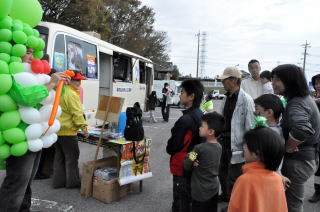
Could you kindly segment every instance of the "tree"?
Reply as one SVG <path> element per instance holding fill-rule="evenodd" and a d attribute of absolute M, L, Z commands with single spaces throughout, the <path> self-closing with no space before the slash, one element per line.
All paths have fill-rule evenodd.
<path fill-rule="evenodd" d="M 44 13 L 43 20 L 46 21 L 60 23 L 82 31 L 95 31 L 101 34 L 102 39 L 141 55 L 150 59 L 157 64 L 165 64 L 169 59 L 168 53 L 169 43 L 167 33 L 162 31 L 157 31 L 154 29 L 155 15 L 153 9 L 142 4 L 140 0 L 40 0 Z"/>
<path fill-rule="evenodd" d="M 58 23 L 63 24 L 82 31 L 95 31 L 101 34 L 103 40 L 105 39 L 109 33 L 108 22 L 107 23 L 108 14 L 103 0 L 40 0 L 40 2 L 44 11 L 43 20 L 46 21 Z"/>
<path fill-rule="evenodd" d="M 174 65 L 173 68 L 172 76 L 171 79 L 176 80 L 178 80 L 181 75 L 181 73 L 180 73 L 178 68 L 177 65 Z"/>
<path fill-rule="evenodd" d="M 109 16 L 108 21 L 110 28 L 110 32 L 108 41 L 114 44 L 134 52 L 150 59 L 154 62 L 159 64 L 163 64 L 169 60 L 168 51 L 169 44 L 168 40 L 167 33 L 162 31 L 156 31 L 153 26 L 155 20 L 154 16 L 155 14 L 152 8 L 145 6 L 143 6 L 140 0 L 105 0 Z"/>

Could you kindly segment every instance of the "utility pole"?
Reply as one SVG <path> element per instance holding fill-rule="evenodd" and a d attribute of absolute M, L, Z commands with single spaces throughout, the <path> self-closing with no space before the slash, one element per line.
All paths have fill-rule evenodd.
<path fill-rule="evenodd" d="M 198 38 L 197 54 L 197 65 L 196 74 L 196 78 L 198 78 L 199 64 L 199 55 L 200 41 L 200 35 L 201 37 L 200 33 L 200 29 L 197 35 L 196 33 L 196 35 Z"/>
<path fill-rule="evenodd" d="M 309 45 L 311 44 L 306 41 L 306 43 L 301 45 L 304 47 L 304 51 L 303 66 L 303 71 L 305 74 L 305 69 L 306 59 L 307 54 L 308 56 L 307 52 L 307 48 L 308 48 L 312 47 Z"/>
<path fill-rule="evenodd" d="M 202 32 L 201 35 L 200 45 L 199 56 L 200 72 L 200 78 L 202 78 L 206 76 L 206 65 L 207 49 L 207 34 L 206 32 Z"/>

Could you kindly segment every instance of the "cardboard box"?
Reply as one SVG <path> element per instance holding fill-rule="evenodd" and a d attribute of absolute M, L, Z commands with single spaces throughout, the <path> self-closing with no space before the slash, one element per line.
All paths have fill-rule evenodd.
<path fill-rule="evenodd" d="M 106 120 L 109 122 L 118 122 L 121 110 L 124 102 L 124 98 L 109 96 L 100 95 L 99 98 L 99 102 L 96 114 L 96 118 L 102 120 Z"/>
<path fill-rule="evenodd" d="M 90 161 L 83 164 L 82 174 L 81 189 L 81 194 L 84 196 L 88 188 L 90 190 L 89 197 L 91 196 L 96 199 L 106 203 L 110 203 L 118 200 L 122 197 L 128 194 L 131 190 L 131 184 L 120 186 L 118 182 L 118 178 L 108 181 L 94 177 L 93 176 L 92 190 L 86 186 L 90 180 L 90 171 L 93 166 L 93 161 Z M 112 157 L 104 158 L 96 161 L 96 169 L 98 169 L 104 167 L 117 167 L 117 163 L 118 163 L 117 157 L 113 156 Z"/>
<path fill-rule="evenodd" d="M 114 201 L 118 201 L 121 197 L 126 196 L 131 190 L 131 184 L 120 186 L 118 182 L 118 179 L 115 179 L 108 181 L 103 180 L 99 178 L 94 177 L 92 197 L 98 200 L 106 203 L 110 203 Z"/>
<path fill-rule="evenodd" d="M 92 190 L 88 188 L 84 185 L 87 185 L 90 180 L 90 173 L 91 169 L 93 166 L 93 161 L 90 161 L 83 164 L 82 172 L 81 187 L 81 194 L 84 195 L 85 195 L 87 189 Z M 113 167 L 117 167 L 117 157 L 107 157 L 109 158 L 105 158 L 97 160 L 96 165 L 96 169 L 108 166 Z M 92 192 L 90 190 L 89 197 L 92 196 Z"/>

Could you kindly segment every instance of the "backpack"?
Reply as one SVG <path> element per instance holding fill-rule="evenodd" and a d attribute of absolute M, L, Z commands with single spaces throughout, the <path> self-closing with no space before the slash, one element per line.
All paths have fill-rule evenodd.
<path fill-rule="evenodd" d="M 126 140 L 133 141 L 140 141 L 144 139 L 144 131 L 142 121 L 142 111 L 139 104 L 135 103 L 134 107 L 128 107 L 126 111 L 126 115 L 127 119 L 126 120 L 126 126 L 124 132 L 124 136 Z"/>

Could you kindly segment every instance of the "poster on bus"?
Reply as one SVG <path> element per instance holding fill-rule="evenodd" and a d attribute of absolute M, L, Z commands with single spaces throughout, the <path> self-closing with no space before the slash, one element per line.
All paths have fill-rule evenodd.
<path fill-rule="evenodd" d="M 87 77 L 90 78 L 97 78 L 97 74 L 96 61 L 96 57 L 93 55 L 88 54 L 86 55 L 87 65 Z"/>
<path fill-rule="evenodd" d="M 53 68 L 57 70 L 57 72 L 63 72 L 61 71 L 65 70 L 65 55 L 64 53 L 54 52 L 54 55 Z"/>
<path fill-rule="evenodd" d="M 80 44 L 72 42 L 68 42 L 67 49 L 68 47 L 68 55 L 67 53 L 68 61 L 68 69 L 73 70 L 77 70 L 82 71 L 83 59 L 83 52 Z"/>

